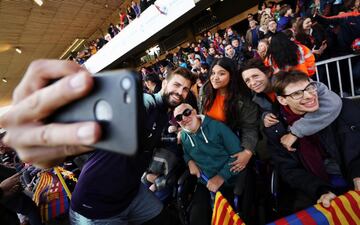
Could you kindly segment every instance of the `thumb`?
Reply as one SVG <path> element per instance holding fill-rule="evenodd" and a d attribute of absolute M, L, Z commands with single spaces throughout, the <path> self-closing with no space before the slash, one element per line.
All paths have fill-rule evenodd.
<path fill-rule="evenodd" d="M 296 148 L 293 148 L 292 146 L 288 146 L 286 147 L 288 151 L 296 151 Z"/>

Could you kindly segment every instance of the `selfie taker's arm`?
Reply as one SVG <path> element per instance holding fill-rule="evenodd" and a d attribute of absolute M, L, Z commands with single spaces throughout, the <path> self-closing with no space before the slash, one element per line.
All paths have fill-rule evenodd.
<path fill-rule="evenodd" d="M 49 167 L 54 165 L 68 156 L 79 154 L 91 150 L 87 148 L 81 146 L 95 143 L 100 137 L 101 133 L 100 126 L 94 122 L 87 122 L 67 124 L 60 124 L 52 123 L 44 125 L 42 121 L 60 107 L 87 95 L 91 90 L 93 86 L 93 80 L 90 73 L 82 68 L 77 64 L 70 61 L 48 60 L 37 60 L 30 64 L 23 78 L 13 93 L 13 97 L 12 106 L 9 111 L 0 117 L 0 127 L 6 129 L 7 133 L 3 140 L 5 144 L 15 149 L 22 161 L 34 164 L 39 167 Z M 58 81 L 47 86 L 51 81 L 59 79 Z"/>

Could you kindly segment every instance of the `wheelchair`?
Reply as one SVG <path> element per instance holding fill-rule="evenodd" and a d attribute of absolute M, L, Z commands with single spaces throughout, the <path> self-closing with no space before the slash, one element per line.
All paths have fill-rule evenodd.
<path fill-rule="evenodd" d="M 172 203 L 175 195 L 176 186 L 177 180 L 180 176 L 185 170 L 185 165 L 182 159 L 171 151 L 171 150 L 163 148 L 158 148 L 155 152 L 149 167 L 143 174 L 141 178 L 141 181 L 148 189 L 151 185 L 155 185 L 156 191 L 153 193 L 166 205 Z M 149 182 L 147 179 L 147 174 L 156 174 L 157 178 L 155 179 L 154 183 Z"/>
<path fill-rule="evenodd" d="M 246 224 L 253 224 L 251 220 L 255 210 L 253 202 L 255 198 L 255 173 L 256 175 L 252 161 L 250 161 L 246 169 L 241 172 L 236 178 L 233 191 L 233 199 L 227 199 L 232 206 L 235 211 Z M 177 183 L 176 194 L 175 193 L 176 206 L 181 221 L 183 225 L 187 225 L 190 224 L 190 214 L 192 199 L 193 194 L 198 185 L 198 181 L 196 177 L 190 174 L 188 168 L 180 177 Z"/>

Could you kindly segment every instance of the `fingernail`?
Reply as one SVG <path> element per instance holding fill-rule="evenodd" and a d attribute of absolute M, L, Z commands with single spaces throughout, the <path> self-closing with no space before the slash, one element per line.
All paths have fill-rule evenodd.
<path fill-rule="evenodd" d="M 70 81 L 70 86 L 75 89 L 80 89 L 84 87 L 85 85 L 85 77 L 84 73 L 79 73 L 73 77 Z"/>
<path fill-rule="evenodd" d="M 94 125 L 90 124 L 86 124 L 88 125 L 81 126 L 77 131 L 77 135 L 82 141 L 86 141 L 87 143 L 85 144 L 91 144 L 93 142 L 94 138 Z"/>

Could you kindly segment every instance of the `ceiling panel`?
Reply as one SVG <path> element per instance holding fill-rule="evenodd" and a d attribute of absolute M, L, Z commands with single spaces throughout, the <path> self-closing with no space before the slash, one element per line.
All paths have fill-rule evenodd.
<path fill-rule="evenodd" d="M 117 12 L 119 8 L 126 4 L 130 0 L 55 0 L 44 0 L 44 4 L 40 7 L 30 0 L 13 1 L 5 0 L 0 0 L 0 103 L 0 107 L 10 104 L 10 98 L 13 90 L 22 77 L 27 67 L 32 60 L 39 58 L 59 58 L 62 53 L 69 47 L 76 38 L 83 38 L 88 39 L 105 32 L 110 21 L 118 19 Z M 15 52 L 15 47 L 20 47 L 24 53 L 20 54 Z M 7 83 L 1 82 L 2 77 L 6 77 Z"/>

